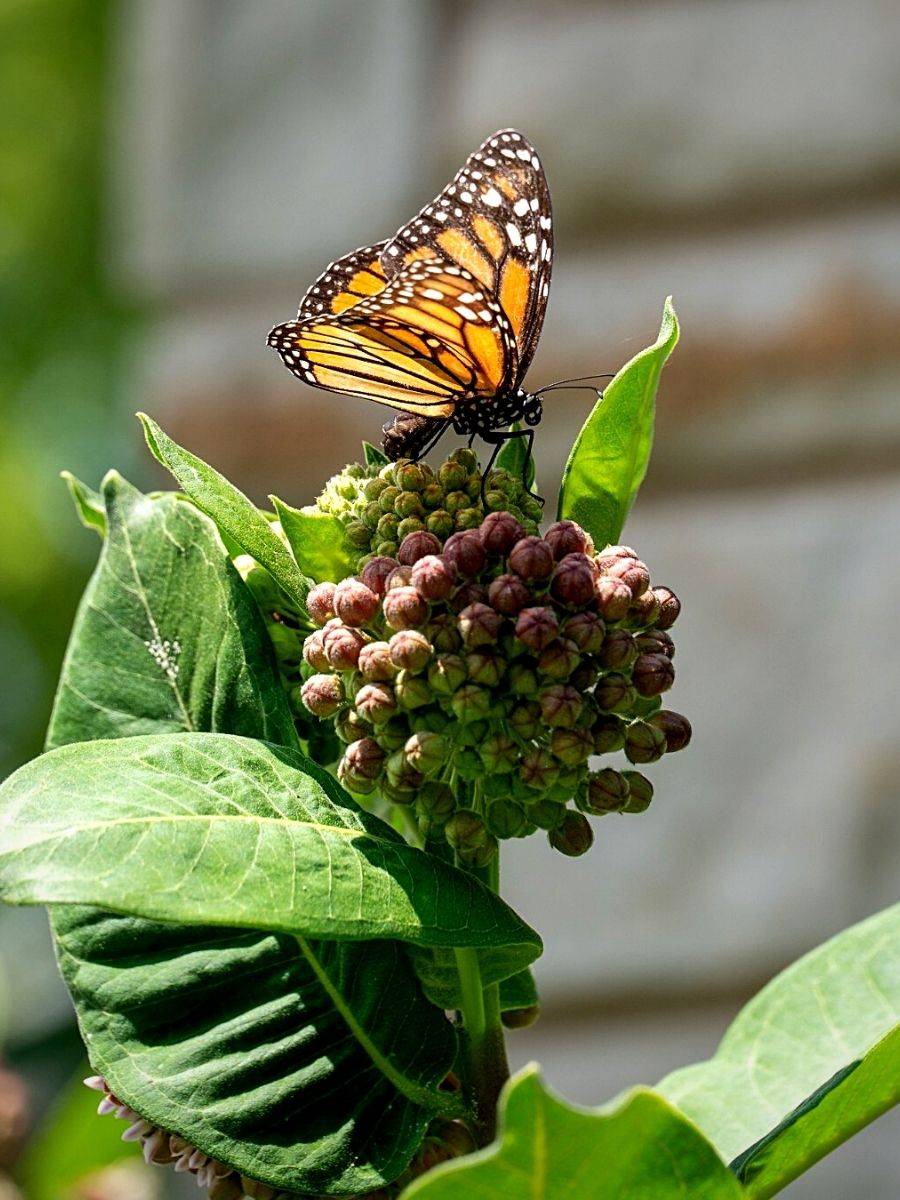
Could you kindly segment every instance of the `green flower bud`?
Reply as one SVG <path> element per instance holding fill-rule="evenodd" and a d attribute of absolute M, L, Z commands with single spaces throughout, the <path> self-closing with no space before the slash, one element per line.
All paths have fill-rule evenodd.
<path fill-rule="evenodd" d="M 397 498 L 400 494 L 400 489 L 392 484 L 385 487 L 381 492 L 378 498 L 379 506 L 383 514 L 394 514 L 394 508 Z"/>
<path fill-rule="evenodd" d="M 410 715 L 409 720 L 410 726 L 413 732 L 427 731 L 437 733 L 444 733 L 451 720 L 440 708 L 432 705 L 426 708 L 417 710 Z"/>
<path fill-rule="evenodd" d="M 429 511 L 438 510 L 443 501 L 444 495 L 444 491 L 440 484 L 432 480 L 426 486 L 422 492 L 422 501 L 425 509 Z"/>
<path fill-rule="evenodd" d="M 575 857 L 586 853 L 593 843 L 593 833 L 589 823 L 583 814 L 571 811 L 567 811 L 560 824 L 550 831 L 548 835 L 549 842 L 552 847 L 569 856 Z"/>
<path fill-rule="evenodd" d="M 588 793 L 583 802 L 583 807 L 590 813 L 597 815 L 622 811 L 627 803 L 630 788 L 629 783 L 623 774 L 611 768 L 605 768 L 590 775 Z"/>
<path fill-rule="evenodd" d="M 396 555 L 398 551 L 398 541 L 389 539 L 377 543 L 375 549 L 378 556 L 391 557 Z"/>
<path fill-rule="evenodd" d="M 454 517 L 443 508 L 438 508 L 427 516 L 425 523 L 426 530 L 443 540 L 449 537 L 454 530 L 455 526 Z"/>
<path fill-rule="evenodd" d="M 479 756 L 473 748 L 465 748 L 455 753 L 453 761 L 454 768 L 458 776 L 465 781 L 470 782 L 482 778 L 483 768 Z"/>
<path fill-rule="evenodd" d="M 364 508 L 361 514 L 361 521 L 371 533 L 375 531 L 380 520 L 383 515 L 380 504 L 376 501 L 373 501 Z"/>
<path fill-rule="evenodd" d="M 385 765 L 385 775 L 390 786 L 397 791 L 402 791 L 416 792 L 423 781 L 423 775 L 411 765 L 404 750 L 395 750 L 387 759 Z"/>
<path fill-rule="evenodd" d="M 455 518 L 458 513 L 469 508 L 469 498 L 467 494 L 464 490 L 455 490 L 447 493 L 444 500 L 444 508 Z"/>
<path fill-rule="evenodd" d="M 518 703 L 512 710 L 508 718 L 510 727 L 522 739 L 526 741 L 536 737 L 541 729 L 541 716 L 540 707 L 536 702 L 526 700 Z"/>
<path fill-rule="evenodd" d="M 432 472 L 426 464 L 409 461 L 405 461 L 397 464 L 395 475 L 396 482 L 404 491 L 414 493 L 422 492 L 432 481 Z"/>
<path fill-rule="evenodd" d="M 379 541 L 398 541 L 399 518 L 394 513 L 389 513 L 384 515 L 380 518 L 376 527 L 376 536 Z"/>
<path fill-rule="evenodd" d="M 470 683 L 460 686 L 453 694 L 451 700 L 451 708 L 457 720 L 464 724 L 484 719 L 491 715 L 492 699 L 490 692 L 485 689 L 474 684 Z"/>
<path fill-rule="evenodd" d="M 486 819 L 489 832 L 499 839 L 506 839 L 518 836 L 527 823 L 524 807 L 509 799 L 498 799 L 490 803 L 487 809 Z"/>
<path fill-rule="evenodd" d="M 376 477 L 367 481 L 363 489 L 363 495 L 369 502 L 378 500 L 382 493 L 388 485 L 388 481 L 380 477 Z"/>
<path fill-rule="evenodd" d="M 561 771 L 557 780 L 548 790 L 546 798 L 556 801 L 564 805 L 578 794 L 585 773 L 577 767 L 566 767 Z"/>
<path fill-rule="evenodd" d="M 344 527 L 344 535 L 349 545 L 354 549 L 362 551 L 368 550 L 371 540 L 371 532 L 363 520 L 352 520 Z"/>
<path fill-rule="evenodd" d="M 515 696 L 532 697 L 537 696 L 539 685 L 536 669 L 531 664 L 533 660 L 524 661 L 513 663 L 508 671 L 508 685 L 510 693 Z"/>
<path fill-rule="evenodd" d="M 533 747 L 526 750 L 522 756 L 519 767 L 519 778 L 528 786 L 538 791 L 544 792 L 555 783 L 559 775 L 559 765 L 549 751 L 540 747 Z"/>
<path fill-rule="evenodd" d="M 463 465 L 451 459 L 440 466 L 437 473 L 439 481 L 445 493 L 461 489 L 464 485 L 469 473 Z"/>
<path fill-rule="evenodd" d="M 591 726 L 591 732 L 594 742 L 594 753 L 599 754 L 614 753 L 624 748 L 625 740 L 626 723 L 618 717 L 610 714 L 604 714 L 597 717 Z"/>
<path fill-rule="evenodd" d="M 448 821 L 445 827 L 445 835 L 449 844 L 458 852 L 475 850 L 485 844 L 489 835 L 483 819 L 478 813 L 470 809 L 463 808 L 457 810 Z"/>
<path fill-rule="evenodd" d="M 469 678 L 472 682 L 487 687 L 493 687 L 497 685 L 504 674 L 505 666 L 503 655 L 487 646 L 470 651 L 466 657 L 466 662 Z"/>
<path fill-rule="evenodd" d="M 465 682 L 467 675 L 466 668 L 462 658 L 454 654 L 443 654 L 437 656 L 428 668 L 428 683 L 432 690 L 440 695 L 451 695 Z"/>
<path fill-rule="evenodd" d="M 482 868 L 488 865 L 495 857 L 499 848 L 496 838 L 489 834 L 483 844 L 473 849 L 459 849 L 457 854 L 461 862 L 469 867 Z"/>
<path fill-rule="evenodd" d="M 488 735 L 490 724 L 487 720 L 482 719 L 464 723 L 454 722 L 453 739 L 454 743 L 462 747 L 471 747 L 476 748 L 480 746 Z"/>
<path fill-rule="evenodd" d="M 519 749 L 516 743 L 507 733 L 496 733 L 481 744 L 479 751 L 482 762 L 487 773 L 501 775 L 514 770 L 518 764 L 519 754 Z"/>
<path fill-rule="evenodd" d="M 652 800 L 654 792 L 653 785 L 647 778 L 637 771 L 626 771 L 622 773 L 628 781 L 630 790 L 628 801 L 622 811 L 629 813 L 637 813 L 645 811 L 649 806 Z"/>
<path fill-rule="evenodd" d="M 554 757 L 568 767 L 578 766 L 586 762 L 594 750 L 594 738 L 591 730 L 578 728 L 572 729 L 557 728 L 553 732 L 550 745 Z"/>
<path fill-rule="evenodd" d="M 432 693 L 426 680 L 406 670 L 401 670 L 394 681 L 394 689 L 399 707 L 405 711 L 412 711 L 429 705 L 433 697 Z"/>
<path fill-rule="evenodd" d="M 546 831 L 554 829 L 559 823 L 565 811 L 563 805 L 547 798 L 543 798 L 528 806 L 527 814 L 533 824 Z"/>
<path fill-rule="evenodd" d="M 426 780 L 419 789 L 416 802 L 419 814 L 436 825 L 444 825 L 453 813 L 455 808 L 455 799 L 452 789 L 445 782 Z"/>
<path fill-rule="evenodd" d="M 626 732 L 624 749 L 627 758 L 633 763 L 639 764 L 656 762 L 666 751 L 666 738 L 663 730 L 642 720 L 636 720 L 629 725 Z"/>
<path fill-rule="evenodd" d="M 628 712 L 636 702 L 637 694 L 629 679 L 621 673 L 612 672 L 600 680 L 596 686 L 594 693 L 595 702 L 600 709 L 606 712 Z"/>
<path fill-rule="evenodd" d="M 418 532 L 426 532 L 424 522 L 421 518 L 413 516 L 402 518 L 397 528 L 397 537 L 402 545 L 403 540 L 411 534 Z"/>
<path fill-rule="evenodd" d="M 484 514 L 480 508 L 470 507 L 457 511 L 454 518 L 454 526 L 457 531 L 477 530 L 481 523 Z"/>
<path fill-rule="evenodd" d="M 380 745 L 387 750 L 392 751 L 402 748 L 407 740 L 411 732 L 408 718 L 404 715 L 397 715 L 376 729 L 375 734 Z"/>
<path fill-rule="evenodd" d="M 593 611 L 582 611 L 567 617 L 562 626 L 562 635 L 573 642 L 582 653 L 597 654 L 602 648 L 606 632 L 604 620 Z"/>
<path fill-rule="evenodd" d="M 438 733 L 423 732 L 413 733 L 405 744 L 404 751 L 409 765 L 424 777 L 432 774 L 445 764 L 447 753 L 447 745 L 444 738 Z"/>
<path fill-rule="evenodd" d="M 335 731 L 339 739 L 346 743 L 352 743 L 372 732 L 372 725 L 367 721 L 354 709 L 348 708 L 338 715 L 335 721 Z"/>
<path fill-rule="evenodd" d="M 584 705 L 583 699 L 575 689 L 566 684 L 553 684 L 542 689 L 538 696 L 544 721 L 553 727 L 572 728 L 577 724 Z"/>
<path fill-rule="evenodd" d="M 567 679 L 579 664 L 581 660 L 579 652 L 575 644 L 567 639 L 560 638 L 550 643 L 540 654 L 538 660 L 538 671 L 542 676 L 559 680 Z"/>
<path fill-rule="evenodd" d="M 406 787 L 398 788 L 391 784 L 389 780 L 385 778 L 380 781 L 378 789 L 384 799 L 393 804 L 403 806 L 413 805 L 417 799 L 417 791 Z"/>
<path fill-rule="evenodd" d="M 441 613 L 432 618 L 425 627 L 423 632 L 437 654 L 452 653 L 460 649 L 463 640 L 457 622 L 451 613 Z"/>

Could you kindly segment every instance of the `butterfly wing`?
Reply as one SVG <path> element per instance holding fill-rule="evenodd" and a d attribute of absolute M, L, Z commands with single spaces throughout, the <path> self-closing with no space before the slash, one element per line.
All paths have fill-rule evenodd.
<path fill-rule="evenodd" d="M 298 319 L 328 314 L 336 315 L 382 290 L 386 283 L 386 275 L 381 263 L 381 256 L 388 243 L 384 240 L 372 246 L 360 248 L 330 264 L 309 288 L 299 304 Z"/>
<path fill-rule="evenodd" d="M 430 248 L 449 262 L 469 271 L 507 315 L 516 345 L 518 365 L 512 388 L 518 387 L 533 357 L 543 322 L 549 290 L 553 250 L 551 201 L 546 179 L 538 156 L 528 140 L 515 130 L 501 130 L 485 141 L 442 192 L 387 243 L 380 259 L 388 280 L 403 272 L 411 256 Z"/>

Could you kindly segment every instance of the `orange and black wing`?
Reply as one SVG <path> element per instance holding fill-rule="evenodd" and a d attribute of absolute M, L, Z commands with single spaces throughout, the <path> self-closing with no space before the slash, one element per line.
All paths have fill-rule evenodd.
<path fill-rule="evenodd" d="M 330 264 L 309 288 L 300 303 L 298 311 L 298 319 L 324 315 L 336 315 L 382 290 L 386 283 L 386 276 L 380 260 L 388 241 L 382 241 L 372 246 L 360 248 Z"/>

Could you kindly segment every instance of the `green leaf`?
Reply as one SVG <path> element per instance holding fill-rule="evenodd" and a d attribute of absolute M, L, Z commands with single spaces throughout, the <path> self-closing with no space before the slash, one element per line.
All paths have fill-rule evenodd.
<path fill-rule="evenodd" d="M 522 952 L 520 945 L 497 945 L 478 952 L 482 983 L 486 987 L 498 982 L 509 986 L 501 989 L 501 1005 L 503 1009 L 525 1007 L 537 1002 L 537 993 L 530 971 L 523 971 Z M 462 1003 L 457 962 L 452 949 L 411 947 L 410 952 L 414 968 L 427 997 L 441 1008 L 451 1010 L 460 1008 Z"/>
<path fill-rule="evenodd" d="M 743 1191 L 703 1136 L 660 1096 L 648 1089 L 636 1089 L 615 1105 L 591 1110 L 571 1107 L 545 1090 L 535 1065 L 522 1070 L 508 1084 L 501 1099 L 502 1132 L 497 1142 L 484 1150 L 434 1169 L 404 1191 L 402 1200 L 538 1200 L 684 1200 L 739 1200 Z"/>
<path fill-rule="evenodd" d="M 297 741 L 284 692 L 276 672 L 271 644 L 255 603 L 231 563 L 210 521 L 191 505 L 169 494 L 153 500 L 143 495 L 114 472 L 101 485 L 108 533 L 97 567 L 81 603 L 69 643 L 48 735 L 48 747 L 90 739 L 201 729 L 225 729 L 289 745 Z"/>
<path fill-rule="evenodd" d="M 61 471 L 61 476 L 66 483 L 80 520 L 85 527 L 97 531 L 102 538 L 106 536 L 107 529 L 106 514 L 102 496 L 67 471 Z"/>
<path fill-rule="evenodd" d="M 497 456 L 495 463 L 496 468 L 507 471 L 518 480 L 522 480 L 529 491 L 533 489 L 535 477 L 535 466 L 533 454 L 529 453 L 528 439 L 523 437 L 513 437 L 504 442 Z M 519 431 L 523 429 L 522 422 L 515 422 L 510 427 L 510 431 Z"/>
<path fill-rule="evenodd" d="M 772 1196 L 813 1163 L 900 1100 L 900 904 L 841 933 L 782 972 L 748 1004 L 728 1030 L 713 1060 L 674 1072 L 659 1084 L 659 1090 L 697 1124 L 727 1159 L 734 1159 L 754 1199 Z"/>
<path fill-rule="evenodd" d="M 372 467 L 374 466 L 379 468 L 389 464 L 390 460 L 382 451 L 370 443 L 363 441 L 364 460 L 367 466 Z"/>
<path fill-rule="evenodd" d="M 197 457 L 179 446 L 147 415 L 139 413 L 149 448 L 160 463 L 170 471 L 192 502 L 210 517 L 223 533 L 267 570 L 295 604 L 304 612 L 310 584 L 266 518 L 249 499 L 223 476 Z"/>
<path fill-rule="evenodd" d="M 539 1004 L 539 996 L 534 975 L 529 968 L 501 981 L 500 988 L 500 1003 L 501 1011 L 507 1011 L 533 1007 Z"/>
<path fill-rule="evenodd" d="M 646 472 L 652 446 L 656 394 L 661 371 L 678 340 L 679 328 L 670 297 L 666 302 L 659 335 L 655 344 L 641 352 L 622 368 L 604 391 L 577 437 L 565 467 L 558 503 L 558 519 L 573 519 L 589 532 L 598 548 L 618 541 L 625 521 Z"/>
<path fill-rule="evenodd" d="M 216 927 L 165 925 L 73 907 L 55 913 L 60 965 L 74 998 L 94 1069 L 147 1120 L 187 1139 L 215 1158 L 278 1189 L 301 1192 L 355 1193 L 377 1187 L 400 1174 L 419 1144 L 429 1120 L 439 1112 L 454 1112 L 459 1102 L 439 1088 L 455 1058 L 455 1034 L 442 1012 L 423 999 L 400 946 L 393 942 L 343 944 Z"/>
<path fill-rule="evenodd" d="M 540 939 L 495 893 L 466 873 L 406 843 L 386 823 L 357 807 L 328 773 L 297 752 L 243 738 L 199 732 L 82 743 L 53 750 L 19 769 L 0 788 L 0 897 L 13 904 L 60 903 L 91 904 L 152 919 L 248 927 L 311 937 L 355 940 L 394 938 L 426 946 L 517 946 L 509 957 L 519 971 L 540 953 Z"/>
<path fill-rule="evenodd" d="M 283 530 L 301 570 L 317 583 L 327 581 L 336 582 L 356 573 L 359 554 L 354 556 L 346 541 L 343 525 L 334 514 L 323 512 L 312 506 L 296 510 L 272 495 L 271 499 Z"/>

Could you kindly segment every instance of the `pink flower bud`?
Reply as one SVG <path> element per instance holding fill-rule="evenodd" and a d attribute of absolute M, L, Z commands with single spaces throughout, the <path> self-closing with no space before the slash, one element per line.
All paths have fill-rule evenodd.
<path fill-rule="evenodd" d="M 339 624 L 328 625 L 323 632 L 323 644 L 325 653 L 332 668 L 339 671 L 351 670 L 357 668 L 360 651 L 366 640 L 362 634 L 355 629 Z"/>
<path fill-rule="evenodd" d="M 638 657 L 638 650 L 633 637 L 627 630 L 619 628 L 609 630 L 596 659 L 603 668 L 619 671 L 627 671 Z"/>
<path fill-rule="evenodd" d="M 557 637 L 559 629 L 556 613 L 551 607 L 524 607 L 518 615 L 515 628 L 515 635 L 523 644 L 536 653 L 541 651 Z"/>
<path fill-rule="evenodd" d="M 587 852 L 593 843 L 593 833 L 589 823 L 583 814 L 571 811 L 567 811 L 559 825 L 548 832 L 548 839 L 552 847 L 568 856 L 575 857 L 580 856 Z"/>
<path fill-rule="evenodd" d="M 330 717 L 340 709 L 344 702 L 344 691 L 341 679 L 334 675 L 318 674 L 312 676 L 303 683 L 301 690 L 302 700 L 308 710 L 318 717 Z"/>
<path fill-rule="evenodd" d="M 319 583 L 311 589 L 307 597 L 307 610 L 312 621 L 320 627 L 335 615 L 333 601 L 336 585 L 330 582 Z"/>
<path fill-rule="evenodd" d="M 674 682 L 675 671 L 672 662 L 667 656 L 659 654 L 646 654 L 639 656 L 633 667 L 632 678 L 638 693 L 645 697 L 657 696 L 668 690 Z"/>
<path fill-rule="evenodd" d="M 662 654 L 671 659 L 674 658 L 675 646 L 672 638 L 667 632 L 659 628 L 655 628 L 637 634 L 635 638 L 636 645 L 640 653 Z"/>
<path fill-rule="evenodd" d="M 453 564 L 461 576 L 476 576 L 485 565 L 486 554 L 478 531 L 469 530 L 452 534 L 444 545 L 443 556 L 446 561 Z"/>
<path fill-rule="evenodd" d="M 427 731 L 420 731 L 410 736 L 404 747 L 404 753 L 410 765 L 424 777 L 436 772 L 443 766 L 447 756 L 447 744 L 444 738 L 439 734 Z"/>
<path fill-rule="evenodd" d="M 401 564 L 412 565 L 427 555 L 436 555 L 441 553 L 441 546 L 437 537 L 426 530 L 419 530 L 409 534 L 402 540 L 397 556 Z"/>
<path fill-rule="evenodd" d="M 663 586 L 652 589 L 660 605 L 660 613 L 657 619 L 657 628 L 665 630 L 673 625 L 681 610 L 681 604 L 674 592 Z"/>
<path fill-rule="evenodd" d="M 386 582 L 391 573 L 399 564 L 397 560 L 387 556 L 380 555 L 371 559 L 363 568 L 361 577 L 363 582 L 379 597 L 383 596 L 386 590 Z"/>
<path fill-rule="evenodd" d="M 596 569 L 591 559 L 582 553 L 570 553 L 560 560 L 556 567 L 550 587 L 551 593 L 558 601 L 569 607 L 584 607 L 593 600 Z"/>
<path fill-rule="evenodd" d="M 498 684 L 505 671 L 505 662 L 502 655 L 489 647 L 480 647 L 470 651 L 466 658 L 466 663 L 469 679 L 473 682 L 488 687 L 493 687 Z"/>
<path fill-rule="evenodd" d="M 488 588 L 480 583 L 470 582 L 460 587 L 448 602 L 451 609 L 454 613 L 458 613 L 468 606 L 475 604 L 486 604 L 488 600 Z"/>
<path fill-rule="evenodd" d="M 349 745 L 344 754 L 344 759 L 352 768 L 357 775 L 371 780 L 377 779 L 381 773 L 385 758 L 385 751 L 372 737 L 365 737 Z"/>
<path fill-rule="evenodd" d="M 412 571 L 412 567 L 408 565 L 398 565 L 388 574 L 385 580 L 385 594 L 396 588 L 411 586 Z"/>
<path fill-rule="evenodd" d="M 470 648 L 495 644 L 499 630 L 501 618 L 497 612 L 487 604 L 476 602 L 468 605 L 460 611 L 457 618 L 459 630 L 464 644 Z"/>
<path fill-rule="evenodd" d="M 549 644 L 541 653 L 538 660 L 538 670 L 541 675 L 554 679 L 562 680 L 568 678 L 579 664 L 580 656 L 577 648 L 574 643 L 566 639 L 559 638 Z"/>
<path fill-rule="evenodd" d="M 544 721 L 550 726 L 571 728 L 576 725 L 583 707 L 582 697 L 574 688 L 566 684 L 553 684 L 541 690 L 538 697 Z"/>
<path fill-rule="evenodd" d="M 518 575 L 506 574 L 498 577 L 490 584 L 488 594 L 489 604 L 497 611 L 507 615 L 514 615 L 520 612 L 529 602 L 532 598 L 531 593 L 526 583 Z"/>
<path fill-rule="evenodd" d="M 397 710 L 397 701 L 393 690 L 387 683 L 366 683 L 357 694 L 355 703 L 358 713 L 366 720 L 375 725 L 382 724 L 395 714 Z"/>
<path fill-rule="evenodd" d="M 440 601 L 449 596 L 455 586 L 456 570 L 455 564 L 447 562 L 439 555 L 427 555 L 417 560 L 412 569 L 411 584 L 426 601 Z"/>
<path fill-rule="evenodd" d="M 649 570 L 643 562 L 636 558 L 630 557 L 622 557 L 608 561 L 601 558 L 598 562 L 601 572 L 608 577 L 621 579 L 629 588 L 633 597 L 639 596 L 645 592 L 649 586 L 650 580 Z"/>
<path fill-rule="evenodd" d="M 336 615 L 347 625 L 356 627 L 368 624 L 378 610 L 379 596 L 360 579 L 351 578 L 341 581 L 336 587 L 333 597 L 333 605 Z"/>
<path fill-rule="evenodd" d="M 389 644 L 383 640 L 365 644 L 360 650 L 358 662 L 358 668 L 364 679 L 368 682 L 388 681 L 395 675 L 397 669 L 391 659 Z"/>
<path fill-rule="evenodd" d="M 594 612 L 588 610 L 575 613 L 567 617 L 563 623 L 561 633 L 567 638 L 573 642 L 580 651 L 587 654 L 597 654 L 602 647 L 606 630 L 603 619 Z"/>
<path fill-rule="evenodd" d="M 650 588 L 638 596 L 634 596 L 628 609 L 627 624 L 634 628 L 643 629 L 655 625 L 660 615 L 660 604 L 654 592 Z"/>
<path fill-rule="evenodd" d="M 422 625 L 426 622 L 429 612 L 429 605 L 412 586 L 394 588 L 386 594 L 383 601 L 384 618 L 387 625 L 394 630 L 411 629 Z"/>
<path fill-rule="evenodd" d="M 513 547 L 508 556 L 508 568 L 527 580 L 541 580 L 549 578 L 554 569 L 554 558 L 551 548 L 542 538 L 536 536 L 522 537 Z"/>
<path fill-rule="evenodd" d="M 501 511 L 488 513 L 481 524 L 479 532 L 482 544 L 487 554 L 494 556 L 504 556 L 508 554 L 517 541 L 523 537 L 524 530 L 518 520 L 509 512 Z"/>
<path fill-rule="evenodd" d="M 594 583 L 594 591 L 597 607 L 604 620 L 608 622 L 615 622 L 623 619 L 628 613 L 632 600 L 631 591 L 623 581 L 603 576 Z"/>
<path fill-rule="evenodd" d="M 574 521 L 564 520 L 555 523 L 549 527 L 544 537 L 545 542 L 549 545 L 556 561 L 560 560 L 570 553 L 580 553 L 591 554 L 593 550 L 593 544 L 588 534 L 578 525 Z"/>
<path fill-rule="evenodd" d="M 433 649 L 427 638 L 420 631 L 409 629 L 403 629 L 394 634 L 390 639 L 389 648 L 390 658 L 395 667 L 404 669 L 412 673 L 416 673 L 424 668 L 432 657 Z"/>
<path fill-rule="evenodd" d="M 687 718 L 677 712 L 661 709 L 651 716 L 648 723 L 660 729 L 665 735 L 667 752 L 676 752 L 686 747 L 690 743 L 692 732 L 691 725 Z"/>
<path fill-rule="evenodd" d="M 324 648 L 323 635 L 322 630 L 316 630 L 305 639 L 303 646 L 303 660 L 316 671 L 325 671 L 329 669 L 330 664 Z"/>

